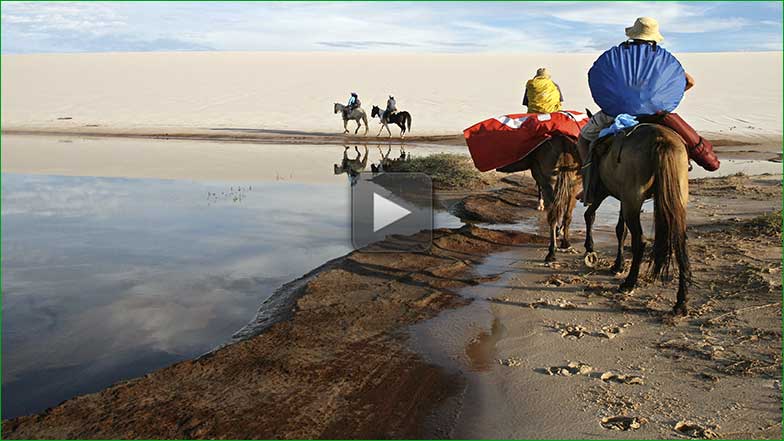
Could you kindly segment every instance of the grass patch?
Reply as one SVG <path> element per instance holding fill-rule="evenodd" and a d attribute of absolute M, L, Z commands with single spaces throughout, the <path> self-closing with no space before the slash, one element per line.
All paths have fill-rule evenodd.
<path fill-rule="evenodd" d="M 450 153 L 439 153 L 423 157 L 415 157 L 406 162 L 400 163 L 396 171 L 425 173 L 430 176 L 436 189 L 447 190 L 455 190 L 472 189 L 486 185 L 481 173 L 474 167 L 471 157 Z"/>

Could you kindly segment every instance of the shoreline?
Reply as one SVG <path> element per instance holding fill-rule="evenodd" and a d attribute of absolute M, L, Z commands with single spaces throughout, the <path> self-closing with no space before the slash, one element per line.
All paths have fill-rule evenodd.
<path fill-rule="evenodd" d="M 109 129 L 103 130 L 89 130 L 75 129 L 71 130 L 55 129 L 9 129 L 3 128 L 1 134 L 6 135 L 37 136 L 59 136 L 101 138 L 120 138 L 162 140 L 181 140 L 250 143 L 255 144 L 291 144 L 334 145 L 357 144 L 387 144 L 392 143 L 444 145 L 455 146 L 465 146 L 463 134 L 417 135 L 409 135 L 404 138 L 396 137 L 383 137 L 352 135 L 345 135 L 340 133 L 308 132 L 284 130 L 260 129 L 177 129 L 151 130 L 153 129 L 135 130 Z"/>

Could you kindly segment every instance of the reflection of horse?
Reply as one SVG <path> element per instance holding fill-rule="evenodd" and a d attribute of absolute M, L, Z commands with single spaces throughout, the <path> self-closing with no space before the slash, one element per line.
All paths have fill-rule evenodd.
<path fill-rule="evenodd" d="M 664 279 L 668 277 L 671 260 L 673 253 L 678 264 L 679 274 L 679 286 L 674 310 L 675 314 L 686 314 L 687 291 L 691 276 L 686 244 L 686 207 L 688 200 L 688 172 L 689 164 L 687 150 L 681 137 L 674 131 L 663 126 L 650 124 L 640 124 L 628 132 L 598 142 L 593 149 L 599 180 L 592 205 L 585 211 L 586 231 L 585 247 L 587 252 L 593 252 L 592 226 L 598 206 L 609 194 L 621 201 L 621 213 L 616 230 L 618 249 L 613 271 L 623 272 L 624 262 L 622 252 L 627 228 L 631 231 L 633 259 L 629 273 L 620 287 L 620 291 L 631 292 L 636 285 L 640 266 L 644 253 L 643 233 L 640 221 L 641 206 L 646 199 L 653 197 L 655 234 L 653 249 L 652 275 Z"/>
<path fill-rule="evenodd" d="M 364 155 L 361 155 L 356 145 L 355 149 L 357 156 L 353 159 L 349 159 L 347 151 L 348 153 L 349 146 L 345 146 L 343 154 L 343 158 L 340 165 L 334 163 L 334 174 L 336 175 L 346 173 L 352 181 L 363 171 L 367 168 L 368 150 L 367 146 L 364 146 Z"/>
<path fill-rule="evenodd" d="M 340 113 L 344 123 L 344 133 L 349 133 L 347 127 L 347 123 L 349 120 L 353 120 L 357 123 L 357 127 L 354 134 L 357 134 L 361 126 L 360 120 L 364 121 L 365 129 L 364 134 L 367 134 L 368 128 L 368 124 L 366 112 L 360 108 L 356 108 L 349 112 L 344 112 L 346 106 L 340 103 L 334 103 L 334 114 Z"/>
<path fill-rule="evenodd" d="M 497 171 L 509 173 L 526 170 L 530 171 L 541 191 L 544 200 L 550 232 L 550 245 L 545 261 L 550 262 L 556 259 L 556 240 L 559 227 L 561 231 L 561 239 L 560 248 L 565 249 L 570 248 L 569 235 L 569 229 L 576 200 L 576 188 L 580 182 L 580 177 L 577 172 L 580 167 L 579 156 L 574 142 L 564 137 L 556 136 L 543 143 L 522 160 L 499 169 Z"/>
<path fill-rule="evenodd" d="M 391 146 L 388 147 L 386 154 L 383 151 L 380 146 L 378 147 L 381 157 L 378 167 L 372 166 L 373 173 L 383 171 L 388 172 L 399 171 L 403 163 L 404 163 L 410 160 L 410 155 L 405 150 L 404 146 L 400 146 L 400 154 L 398 158 L 389 158 L 391 151 Z"/>
<path fill-rule="evenodd" d="M 390 137 L 391 137 L 391 132 L 387 124 L 392 123 L 397 124 L 401 131 L 400 136 L 403 137 L 406 131 L 411 131 L 411 115 L 406 111 L 393 112 L 392 115 L 387 115 L 387 111 L 381 111 L 380 107 L 373 105 L 371 113 L 371 118 L 378 116 L 381 121 L 382 126 L 377 135 L 378 137 L 384 128 L 386 128 Z"/>

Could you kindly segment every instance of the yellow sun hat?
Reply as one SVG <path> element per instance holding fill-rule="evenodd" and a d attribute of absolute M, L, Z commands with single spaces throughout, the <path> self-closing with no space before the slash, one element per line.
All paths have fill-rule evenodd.
<path fill-rule="evenodd" d="M 628 38 L 641 40 L 652 41 L 659 43 L 664 40 L 664 38 L 659 31 L 659 24 L 654 18 L 648 17 L 638 17 L 633 26 L 625 28 L 625 33 Z"/>

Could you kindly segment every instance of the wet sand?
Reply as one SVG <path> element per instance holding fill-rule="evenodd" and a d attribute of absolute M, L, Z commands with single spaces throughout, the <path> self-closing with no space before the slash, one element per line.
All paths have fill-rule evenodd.
<path fill-rule="evenodd" d="M 481 274 L 503 274 L 498 280 L 461 290 L 460 295 L 474 300 L 468 306 L 443 313 L 412 328 L 412 345 L 429 361 L 463 375 L 465 384 L 441 409 L 440 423 L 450 427 L 449 436 L 460 439 L 483 438 L 563 439 L 574 438 L 679 438 L 780 439 L 781 431 L 781 239 L 752 218 L 781 208 L 781 175 L 756 177 L 736 176 L 692 181 L 689 217 L 689 251 L 695 278 L 689 297 L 691 313 L 683 319 L 670 315 L 677 285 L 646 280 L 629 296 L 615 292 L 622 279 L 608 271 L 616 249 L 612 227 L 599 229 L 597 247 L 602 259 L 597 270 L 588 269 L 582 262 L 582 252 L 560 252 L 556 264 L 542 264 L 546 249 L 528 244 L 488 258 L 477 270 Z M 639 422 L 640 428 L 615 429 L 602 426 L 603 417 Z M 674 427 L 686 421 L 693 424 L 679 433 Z"/>

